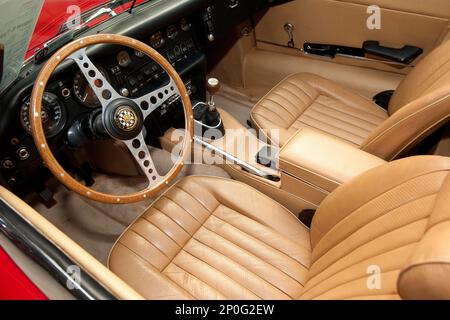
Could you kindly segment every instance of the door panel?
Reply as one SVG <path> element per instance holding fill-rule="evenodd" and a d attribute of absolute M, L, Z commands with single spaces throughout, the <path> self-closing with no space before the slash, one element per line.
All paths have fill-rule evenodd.
<path fill-rule="evenodd" d="M 383 45 L 393 47 L 401 47 L 406 44 L 420 47 L 427 53 L 437 45 L 446 37 L 449 30 L 450 8 L 450 0 L 332 0 L 296 0 L 270 9 L 256 25 L 256 37 L 258 42 L 265 42 L 286 46 L 289 38 L 283 27 L 285 23 L 290 22 L 295 26 L 294 35 L 295 47 L 301 49 L 305 42 L 340 45 L 361 48 L 363 42 L 367 40 L 377 40 Z M 377 5 L 381 7 L 381 30 L 369 30 L 366 23 L 369 16 L 367 9 L 369 5 Z"/>

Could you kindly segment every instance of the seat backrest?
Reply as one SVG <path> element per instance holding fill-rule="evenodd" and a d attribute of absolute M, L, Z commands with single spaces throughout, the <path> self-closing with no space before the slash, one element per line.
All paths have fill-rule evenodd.
<path fill-rule="evenodd" d="M 360 148 L 387 160 L 393 159 L 432 132 L 450 118 L 450 39 L 430 53 L 418 63 L 401 83 L 397 89 L 389 104 L 389 111 L 390 117 L 372 132 Z"/>
<path fill-rule="evenodd" d="M 307 281 L 300 297 L 302 299 L 351 299 L 378 298 L 385 299 L 408 298 L 414 299 L 441 298 L 450 299 L 450 158 L 424 156 L 403 159 L 371 170 L 339 188 L 326 198 L 316 213 L 311 227 L 312 255 L 312 262 Z"/>
<path fill-rule="evenodd" d="M 389 114 L 392 115 L 406 105 L 422 96 L 433 92 L 450 83 L 450 39 L 424 57 L 411 71 L 404 79 L 396 90 L 389 104 Z"/>

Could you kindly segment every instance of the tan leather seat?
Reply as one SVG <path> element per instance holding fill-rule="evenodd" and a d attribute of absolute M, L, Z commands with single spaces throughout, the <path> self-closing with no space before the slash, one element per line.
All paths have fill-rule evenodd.
<path fill-rule="evenodd" d="M 167 191 L 121 236 L 110 254 L 109 267 L 141 294 L 150 299 L 406 299 L 450 298 L 450 158 L 425 156 L 403 159 L 374 169 L 344 185 L 328 196 L 317 211 L 310 231 L 291 212 L 261 193 L 239 182 L 211 177 L 193 177 L 185 178 Z"/>
<path fill-rule="evenodd" d="M 387 160 L 391 160 L 407 150 L 450 118 L 450 39 L 425 57 L 408 75 L 396 90 L 386 111 L 371 101 L 331 81 L 312 74 L 297 74 L 286 78 L 257 103 L 251 112 L 251 120 L 255 128 L 266 130 L 268 138 L 281 146 L 301 127 L 311 127 L 335 136 L 368 152 Z M 279 137 L 271 135 L 270 129 L 279 129 Z"/>

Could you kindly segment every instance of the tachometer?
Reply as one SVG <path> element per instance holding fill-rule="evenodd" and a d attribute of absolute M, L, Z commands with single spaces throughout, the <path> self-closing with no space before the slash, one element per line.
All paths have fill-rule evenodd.
<path fill-rule="evenodd" d="M 49 138 L 55 136 L 60 133 L 64 126 L 66 122 L 66 110 L 63 104 L 57 96 L 49 92 L 45 92 L 43 96 L 42 107 L 42 118 L 45 135 Z M 23 100 L 20 111 L 20 119 L 22 126 L 27 133 L 31 134 L 30 110 L 31 101 L 31 97 L 29 96 Z"/>
<path fill-rule="evenodd" d="M 75 76 L 73 82 L 73 90 L 76 98 L 80 102 L 85 106 L 89 108 L 95 108 L 100 106 L 100 103 L 97 97 L 81 71 L 78 71 Z M 107 73 L 105 69 L 101 67 L 96 66 L 100 72 L 106 79 L 109 83 L 109 78 Z"/>

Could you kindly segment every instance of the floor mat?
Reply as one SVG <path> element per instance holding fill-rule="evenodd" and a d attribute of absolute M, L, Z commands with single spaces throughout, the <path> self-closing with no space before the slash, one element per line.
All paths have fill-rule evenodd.
<path fill-rule="evenodd" d="M 50 209 L 33 199 L 32 204 L 34 208 L 101 262 L 106 264 L 108 254 L 115 241 L 128 226 L 150 206 L 154 199 L 150 199 L 146 201 L 133 204 L 117 205 L 103 204 L 80 196 L 61 185 L 57 185 L 55 191 L 55 197 L 57 204 Z M 143 189 L 145 185 L 145 179 L 138 177 L 113 177 L 105 175 L 95 175 L 95 189 L 116 194 L 122 194 Z M 194 165 L 186 165 L 177 180 L 190 175 L 205 175 L 229 178 L 228 174 L 220 167 L 208 165 L 196 164 Z M 151 153 L 158 171 L 162 174 L 170 169 L 170 154 L 160 149 L 153 149 Z"/>

